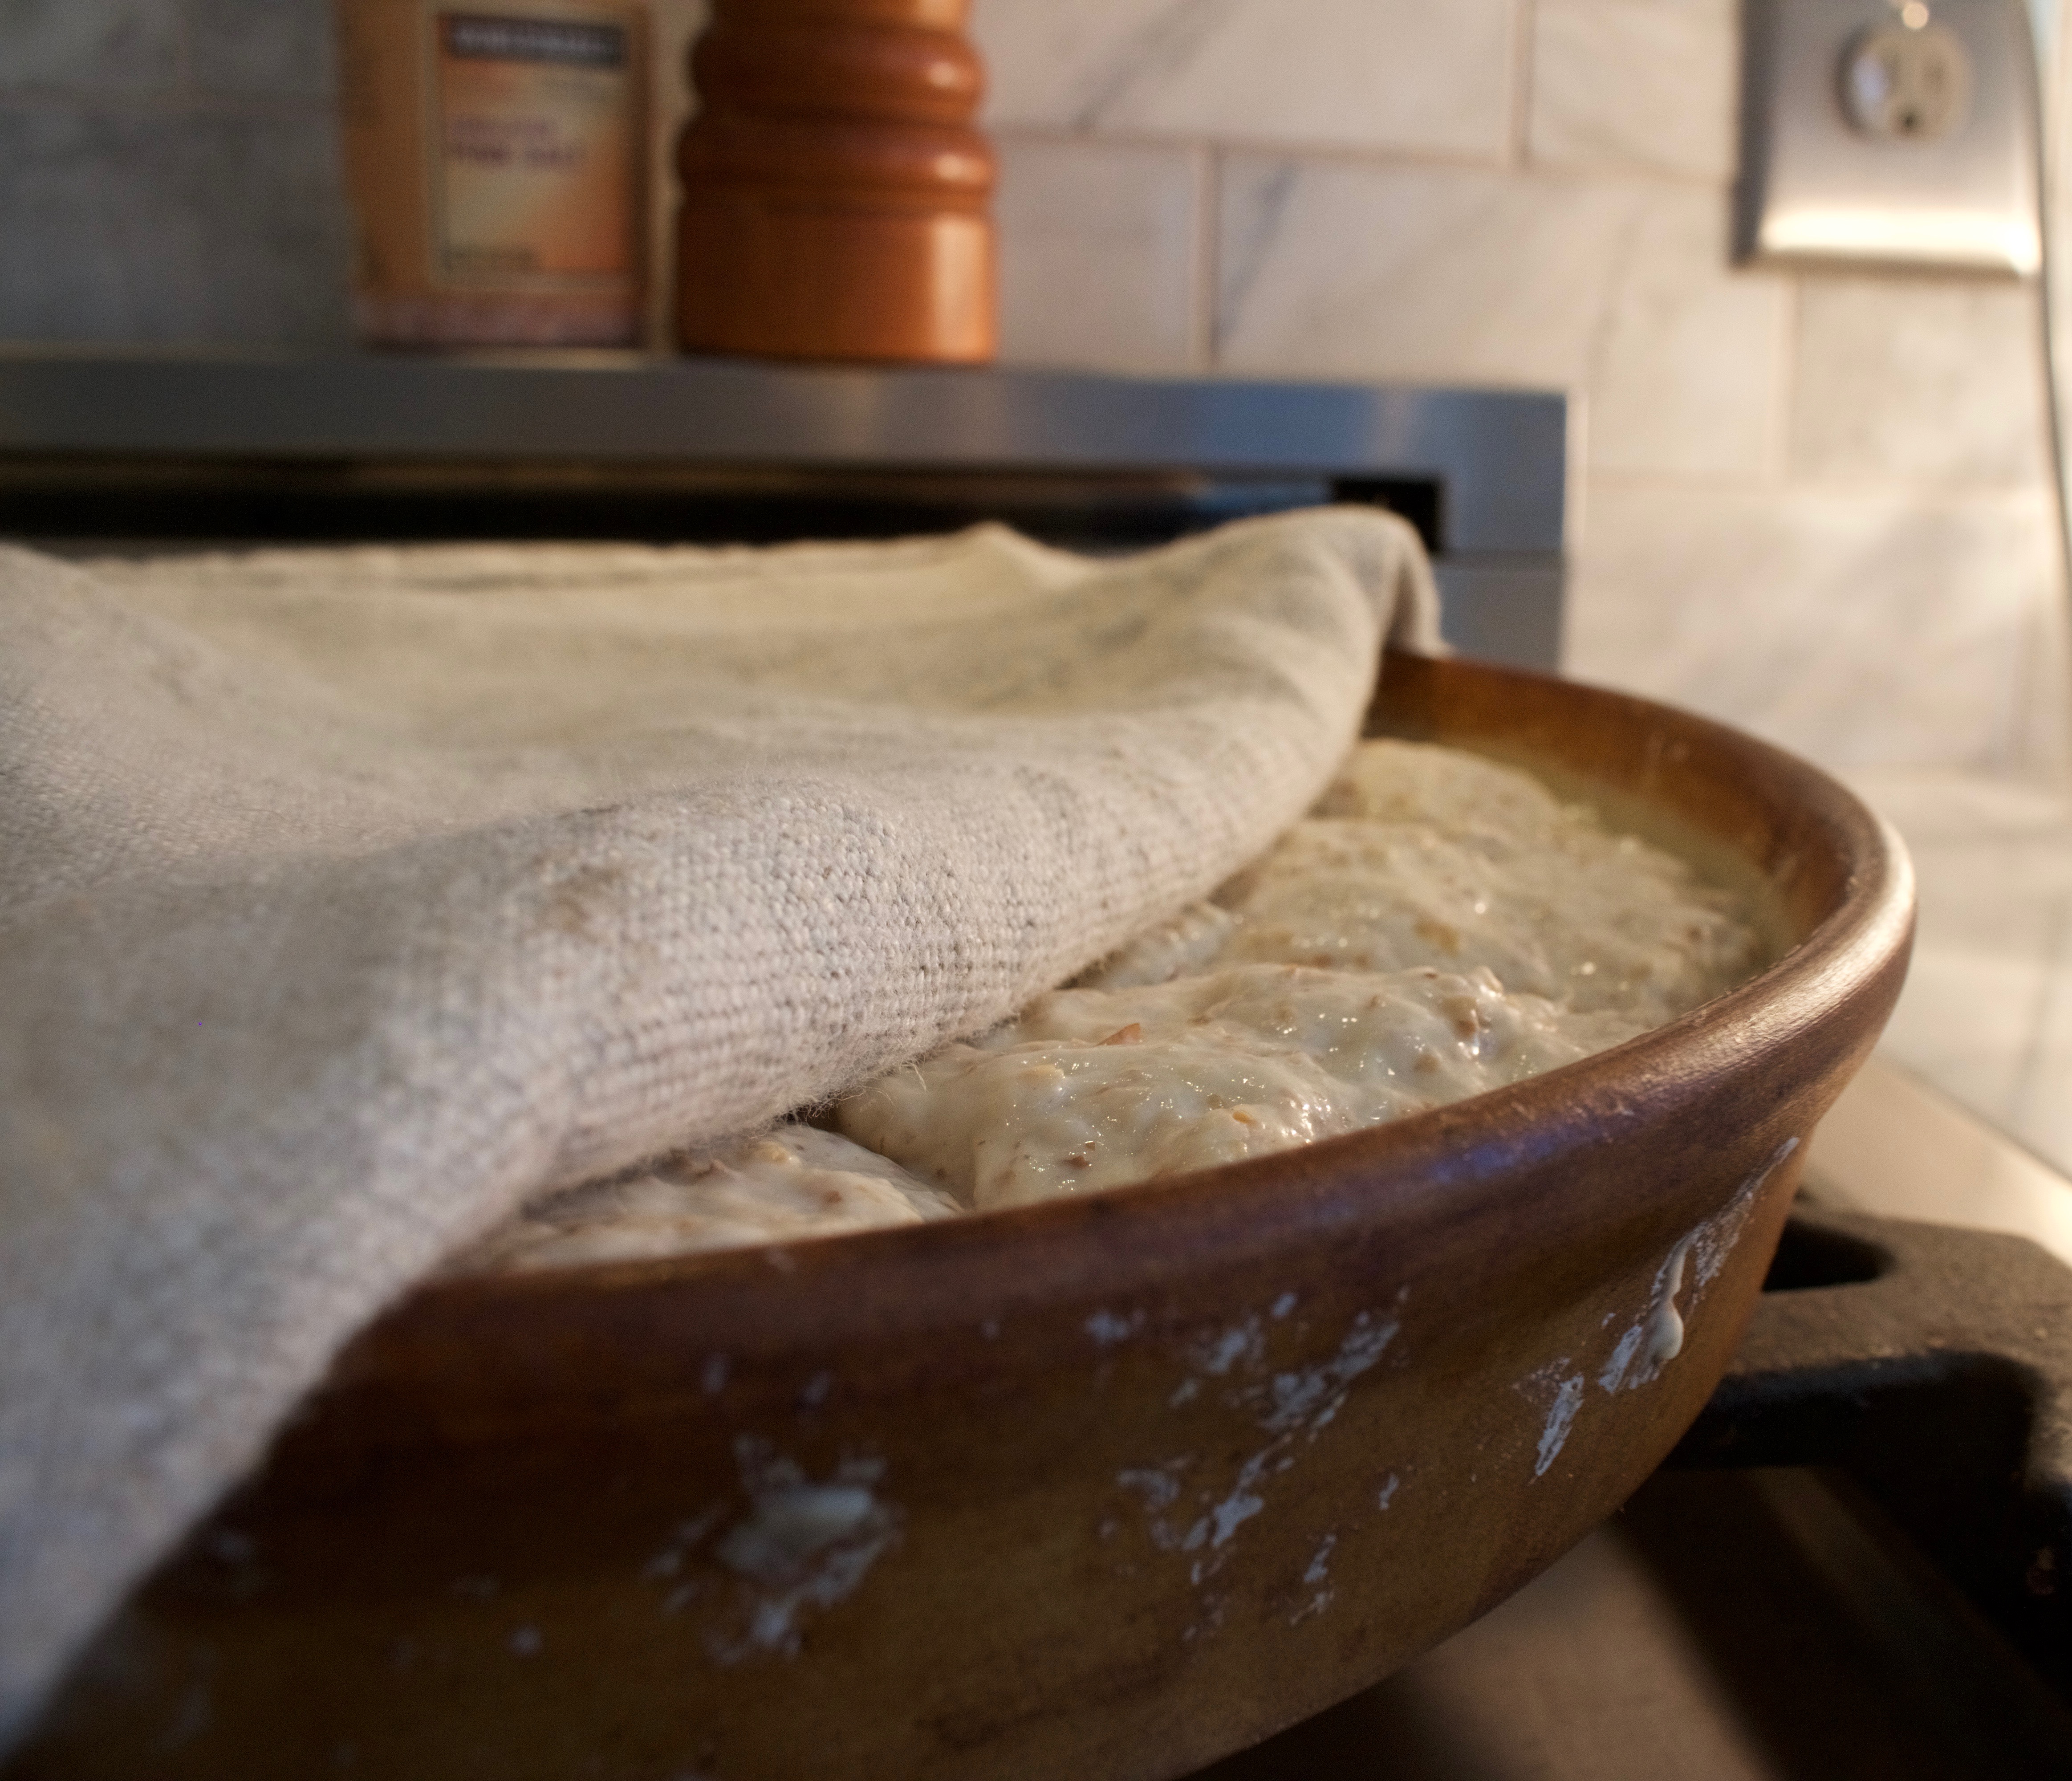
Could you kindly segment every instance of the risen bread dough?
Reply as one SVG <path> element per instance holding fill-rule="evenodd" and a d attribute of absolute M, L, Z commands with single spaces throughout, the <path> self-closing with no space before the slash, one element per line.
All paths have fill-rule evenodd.
<path fill-rule="evenodd" d="M 1354 1129 L 1509 1083 L 1629 1037 L 1634 1027 L 1611 1014 L 1574 1013 L 1532 996 L 1510 996 L 1486 968 L 1457 975 L 1428 967 L 1383 974 L 1256 964 L 1123 991 L 1081 988 L 1042 997 L 1018 1021 L 973 1045 L 952 1045 L 913 1069 L 889 1075 L 841 1104 L 843 1129 L 983 1209 L 1203 1168 Z"/>
<path fill-rule="evenodd" d="M 504 1227 L 458 1265 L 471 1270 L 542 1269 L 787 1239 L 1015 1204 L 1210 1167 L 1392 1119 L 1507 1084 L 1627 1039 L 1721 993 L 1758 963 L 1756 934 L 1741 911 L 1668 853 L 1606 829 L 1523 773 L 1449 748 L 1380 741 L 1361 745 L 1313 814 L 1244 874 L 995 1030 L 890 1073 L 846 1099 L 837 1111 L 844 1136 L 791 1125 L 723 1158 L 675 1164 L 555 1196 Z"/>
<path fill-rule="evenodd" d="M 1310 817 L 1222 892 L 1134 942 L 1068 989 L 1041 997 L 1013 1023 L 882 1079 L 841 1104 L 841 1129 L 981 1209 L 1209 1167 L 1382 1121 L 1494 1088 L 1630 1038 L 1720 993 L 1756 962 L 1754 932 L 1679 860 L 1562 803 L 1528 775 L 1455 750 L 1393 741 L 1363 743 Z"/>
<path fill-rule="evenodd" d="M 927 1220 L 955 1213 L 958 1205 L 890 1161 L 831 1132 L 787 1125 L 721 1158 L 674 1161 L 615 1180 L 585 1185 L 536 1203 L 450 1265 L 454 1272 L 526 1272 L 672 1255 Z"/>
<path fill-rule="evenodd" d="M 1383 973 L 1425 964 L 1450 970 L 1477 965 L 1493 970 L 1507 989 L 1553 999 L 1579 1010 L 1614 1010 L 1645 1026 L 1658 1025 L 1727 988 L 1751 962 L 1753 934 L 1675 858 L 1633 837 L 1609 834 L 1587 811 L 1564 808 L 1530 780 L 1515 787 L 1496 779 L 1507 797 L 1455 804 L 1449 816 L 1392 811 L 1406 800 L 1368 795 L 1358 782 L 1342 781 L 1330 803 L 1355 805 L 1344 819 L 1301 822 L 1223 899 L 1239 918 L 1220 956 Z M 1368 780 L 1410 744 L 1371 745 L 1359 757 Z M 1476 761 L 1492 779 L 1503 770 Z"/>

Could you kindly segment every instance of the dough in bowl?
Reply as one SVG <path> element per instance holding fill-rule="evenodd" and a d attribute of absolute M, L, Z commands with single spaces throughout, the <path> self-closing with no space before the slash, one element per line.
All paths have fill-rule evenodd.
<path fill-rule="evenodd" d="M 883 1076 L 834 1109 L 841 1134 L 794 1124 L 720 1158 L 675 1162 L 539 1202 L 462 1260 L 466 1270 L 538 1269 L 790 1239 L 1015 1205 L 1204 1169 L 1377 1124 L 1498 1088 L 1621 1043 L 1710 1000 L 1762 962 L 1750 914 L 1665 849 L 1610 830 L 1587 808 L 1564 803 L 1528 774 L 1451 747 L 1396 741 L 1361 743 L 1312 814 L 1209 901 L 1190 907 L 1002 1026 Z"/>
<path fill-rule="evenodd" d="M 606 1181 L 590 1183 L 538 1200 L 448 1265 L 450 1273 L 531 1272 L 771 1242 L 947 1216 L 960 1210 L 956 1203 L 915 1178 L 899 1166 L 833 1133 L 788 1124 L 720 1158 L 674 1159 Z"/>
<path fill-rule="evenodd" d="M 1245 874 L 999 1030 L 882 1078 L 841 1104 L 841 1129 L 980 1210 L 1198 1170 L 1381 1122 L 1496 1088 L 1622 1042 L 1709 999 L 1749 973 L 1758 956 L 1753 927 L 1681 861 L 1561 800 L 1524 772 L 1435 744 L 1363 742 L 1316 808 Z"/>

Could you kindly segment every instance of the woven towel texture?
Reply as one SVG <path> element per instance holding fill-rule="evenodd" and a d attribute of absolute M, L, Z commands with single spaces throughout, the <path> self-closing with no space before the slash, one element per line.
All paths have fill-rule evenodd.
<path fill-rule="evenodd" d="M 1433 647 L 1436 604 L 1414 534 L 1385 515 L 1339 509 L 1248 523 L 1137 558 L 1092 561 L 987 527 L 947 540 L 753 552 L 545 546 L 360 549 L 85 564 L 0 550 L 0 1743 L 22 1727 L 63 1663 L 134 1579 L 236 1477 L 345 1339 L 416 1278 L 530 1195 L 674 1148 L 722 1141 L 997 1020 L 1256 855 L 1318 793 L 1355 734 L 1382 640 Z"/>

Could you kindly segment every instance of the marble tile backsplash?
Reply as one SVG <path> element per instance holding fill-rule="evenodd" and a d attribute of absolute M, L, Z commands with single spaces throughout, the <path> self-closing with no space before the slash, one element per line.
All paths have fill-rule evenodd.
<path fill-rule="evenodd" d="M 1510 175 L 1502 171 L 1234 151 L 1221 157 L 1213 339 L 1219 367 L 1246 373 L 1558 385 L 1581 382 L 1643 195 L 1625 183 Z"/>
<path fill-rule="evenodd" d="M 1012 137 L 1001 141 L 995 213 L 998 228 L 1001 330 L 1020 363 L 1149 372 L 1186 372 L 1202 359 L 1198 218 L 1210 173 L 1206 150 L 1156 143 L 1097 144 L 1072 138 Z"/>
<path fill-rule="evenodd" d="M 185 35 L 179 0 L 11 0 L 0 13 L 0 92 L 54 90 L 89 95 L 161 92 L 175 85 L 181 77 Z"/>
<path fill-rule="evenodd" d="M 1537 0 L 1533 16 L 1529 146 L 1535 164 L 1598 171 L 1630 171 L 1720 180 L 1733 170 L 1738 60 L 1735 0 Z"/>
<path fill-rule="evenodd" d="M 1740 56 L 1736 0 L 975 0 L 972 31 L 991 69 L 987 121 L 1000 148 L 1003 358 L 1014 363 L 1149 372 L 1556 385 L 1581 391 L 1587 406 L 1568 649 L 1572 672 L 1693 704 L 1838 764 L 2058 772 L 2067 730 L 2033 291 L 2011 285 L 1929 278 L 1793 276 L 1732 269 L 1726 243 Z M 0 0 L 0 339 L 233 342 L 323 349 L 344 341 L 347 240 L 331 118 L 335 81 L 328 0 Z M 701 0 L 657 0 L 656 242 L 668 238 L 668 137 L 686 112 L 682 56 L 705 12 Z"/>
<path fill-rule="evenodd" d="M 2025 701 L 2039 691 L 2028 675 L 2057 594 L 2051 512 L 2042 489 L 1990 492 L 1750 486 L 1743 487 L 1593 478 L 1585 539 L 1572 588 L 1570 654 L 1589 676 L 1726 717 L 1839 767 L 1933 763 L 1983 767 L 2017 761 L 2026 751 Z"/>
<path fill-rule="evenodd" d="M 991 72 L 990 119 L 996 126 L 1128 134 L 1219 142 L 1258 141 L 1503 162 L 1512 141 L 1518 19 L 1510 0 L 978 0 L 972 31 Z"/>
<path fill-rule="evenodd" d="M 2034 290 L 2012 283 L 1809 276 L 1799 285 L 1790 432 L 1791 464 L 1807 479 L 1869 483 L 1906 481 L 1955 485 L 2034 486 L 2046 475 L 2046 422 L 2037 358 L 2038 319 Z"/>
<path fill-rule="evenodd" d="M 194 84 L 204 93 L 275 101 L 316 101 L 328 105 L 336 93 L 335 35 L 328 7 L 282 0 L 187 0 L 187 51 Z"/>
<path fill-rule="evenodd" d="M 347 339 L 350 241 L 341 205 L 336 136 L 326 118 L 228 110 L 10 105 L 0 102 L 0 335 L 47 341 L 228 342 L 332 346 Z"/>

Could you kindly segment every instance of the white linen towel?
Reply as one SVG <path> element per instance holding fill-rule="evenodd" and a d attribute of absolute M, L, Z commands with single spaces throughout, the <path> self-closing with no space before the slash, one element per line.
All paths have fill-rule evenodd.
<path fill-rule="evenodd" d="M 0 1746 L 21 1731 L 61 1666 L 127 1588 L 242 1471 L 343 1342 L 415 1279 L 533 1195 L 675 1148 L 725 1140 L 993 1022 L 1216 883 L 1265 847 L 1317 795 L 1356 734 L 1382 640 L 1435 648 L 1436 600 L 1414 533 L 1384 514 L 1338 508 L 1246 523 L 1135 558 L 1087 561 L 985 527 L 946 540 L 753 551 L 555 546 L 302 551 L 76 565 L 0 549 Z"/>

